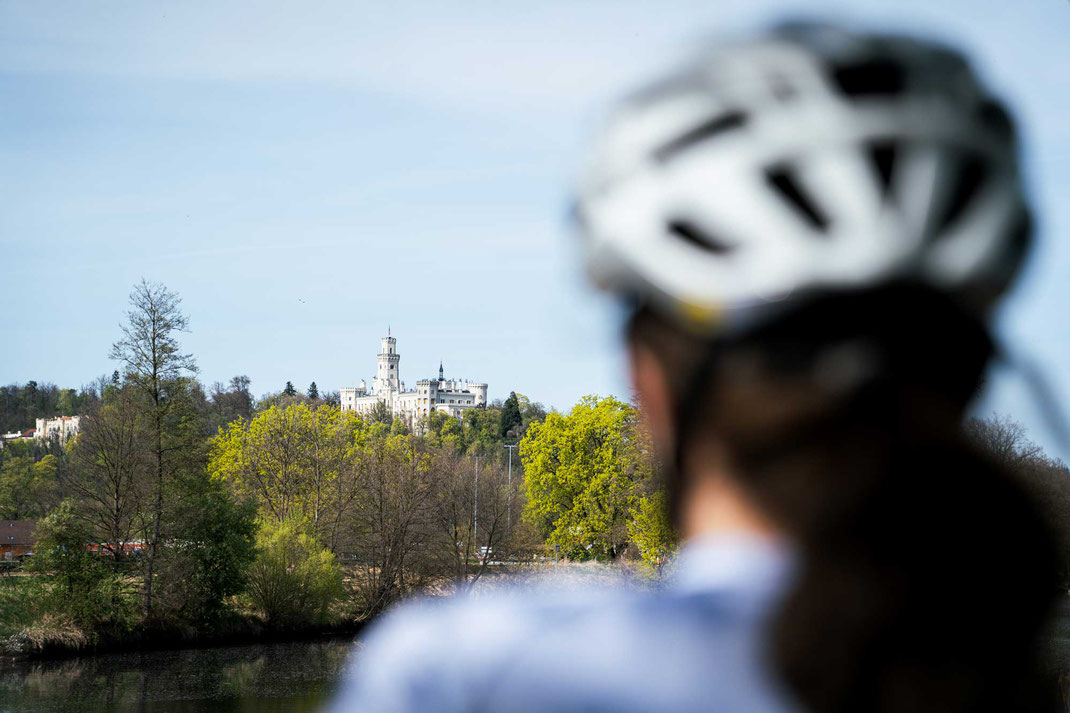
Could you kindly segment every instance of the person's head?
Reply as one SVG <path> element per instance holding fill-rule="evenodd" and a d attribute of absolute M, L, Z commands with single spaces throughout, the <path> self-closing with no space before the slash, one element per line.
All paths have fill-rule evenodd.
<path fill-rule="evenodd" d="M 1020 703 L 1029 650 L 1055 586 L 1052 540 L 1013 481 L 965 444 L 959 426 L 994 351 L 986 321 L 1022 265 L 1032 231 L 1020 175 L 1015 129 L 1006 109 L 980 82 L 961 55 L 947 47 L 905 36 L 864 34 L 824 25 L 792 24 L 755 39 L 717 45 L 687 67 L 624 100 L 608 121 L 581 184 L 576 209 L 591 277 L 629 305 L 627 336 L 635 384 L 667 467 L 674 514 L 686 516 L 689 500 L 712 479 L 728 479 L 799 553 L 798 575 L 769 635 L 775 666 L 790 688 L 809 710 L 979 710 Z M 997 624 L 984 609 L 994 605 L 1003 612 Z"/>

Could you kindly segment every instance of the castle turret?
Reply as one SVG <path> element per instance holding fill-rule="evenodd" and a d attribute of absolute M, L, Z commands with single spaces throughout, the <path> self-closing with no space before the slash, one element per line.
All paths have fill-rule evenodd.
<path fill-rule="evenodd" d="M 399 365 L 400 356 L 396 353 L 396 339 L 391 336 L 381 338 L 381 350 L 377 357 L 378 367 L 376 376 L 372 383 L 376 394 L 382 396 L 389 392 L 400 392 Z"/>
<path fill-rule="evenodd" d="M 486 405 L 487 401 L 488 385 L 485 383 L 468 383 L 467 387 L 474 395 L 475 405 Z"/>

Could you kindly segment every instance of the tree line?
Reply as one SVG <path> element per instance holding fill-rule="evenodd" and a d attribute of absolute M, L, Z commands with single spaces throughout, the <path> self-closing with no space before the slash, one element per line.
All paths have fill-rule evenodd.
<path fill-rule="evenodd" d="M 48 418 L 64 415 L 73 415 L 83 412 L 98 400 L 99 394 L 97 387 L 93 384 L 83 386 L 78 389 L 61 388 L 52 383 L 39 383 L 32 380 L 24 384 L 0 385 L 0 433 L 21 432 L 34 427 L 36 418 Z"/>
<path fill-rule="evenodd" d="M 518 393 L 454 419 L 438 412 L 411 428 L 383 407 L 368 417 L 341 411 L 336 401 L 312 385 L 304 395 L 291 388 L 254 400 L 245 375 L 206 389 L 198 382 L 196 360 L 182 349 L 179 337 L 189 326 L 178 296 L 161 285 L 143 282 L 135 287 L 121 332 L 109 354 L 121 367 L 86 391 L 79 434 L 66 444 L 18 441 L 0 451 L 0 517 L 38 520 L 35 553 L 27 566 L 38 576 L 18 580 L 33 590 L 21 599 L 30 609 L 0 615 L 0 632 L 28 619 L 87 641 L 155 630 L 210 630 L 252 617 L 270 626 L 288 627 L 369 617 L 413 590 L 469 588 L 491 568 L 501 568 L 531 555 L 538 544 L 525 524 L 520 459 L 511 481 L 506 442 L 515 443 L 546 410 Z"/>
<path fill-rule="evenodd" d="M 329 393 L 291 388 L 254 400 L 245 375 L 205 389 L 197 379 L 196 360 L 181 348 L 179 336 L 189 327 L 178 296 L 161 285 L 143 282 L 135 287 L 121 332 L 110 353 L 122 368 L 85 391 L 80 433 L 67 444 L 19 442 L 0 450 L 0 517 L 38 520 L 36 552 L 28 566 L 37 576 L 18 578 L 24 594 L 0 608 L 0 638 L 35 631 L 38 643 L 66 637 L 85 642 L 159 630 L 202 632 L 255 623 L 280 628 L 366 619 L 413 592 L 464 592 L 488 576 L 554 558 L 632 561 L 657 573 L 677 547 L 662 474 L 639 408 L 615 398 L 586 396 L 567 413 L 549 411 L 520 393 L 465 412 L 462 419 L 435 412 L 413 424 L 394 417 L 384 403 L 365 416 L 341 410 Z M 1054 524 L 1070 522 L 1070 478 L 1065 464 L 1045 456 L 1013 421 L 995 418 L 968 422 L 967 435 L 1031 486 Z"/>

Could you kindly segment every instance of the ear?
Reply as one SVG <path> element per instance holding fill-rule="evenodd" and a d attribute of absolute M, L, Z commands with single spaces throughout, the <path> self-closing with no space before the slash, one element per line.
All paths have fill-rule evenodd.
<path fill-rule="evenodd" d="M 674 417 L 672 390 L 663 364 L 650 349 L 636 342 L 632 342 L 629 349 L 629 361 L 632 384 L 638 396 L 639 404 L 650 427 L 656 448 L 664 455 L 673 443 Z"/>

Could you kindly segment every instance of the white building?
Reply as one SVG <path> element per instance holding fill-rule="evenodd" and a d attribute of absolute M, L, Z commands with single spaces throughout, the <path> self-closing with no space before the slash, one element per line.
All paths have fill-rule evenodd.
<path fill-rule="evenodd" d="M 403 419 L 410 427 L 415 426 L 421 418 L 434 412 L 442 412 L 454 417 L 462 417 L 465 410 L 486 405 L 488 385 L 464 380 L 446 380 L 440 363 L 438 379 L 422 379 L 416 382 L 415 389 L 407 390 L 404 382 L 400 380 L 399 365 L 400 357 L 396 349 L 396 339 L 390 336 L 381 339 L 381 350 L 377 357 L 377 372 L 370 389 L 363 379 L 358 387 L 341 388 L 340 393 L 340 406 L 343 411 L 352 410 L 362 414 L 370 414 L 379 402 L 383 402 L 395 418 Z"/>
<path fill-rule="evenodd" d="M 33 435 L 34 439 L 46 441 L 55 440 L 61 443 L 65 443 L 78 432 L 80 416 L 62 416 L 50 419 L 36 418 L 36 429 Z"/>
<path fill-rule="evenodd" d="M 18 431 L 0 434 L 0 448 L 4 447 L 6 443 L 13 442 L 25 439 L 32 439 L 32 435 L 28 436 L 25 433 Z M 28 431 L 27 433 L 32 433 L 32 431 Z"/>

